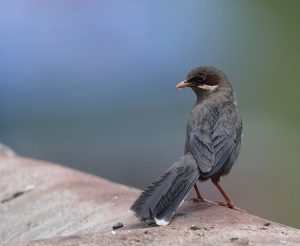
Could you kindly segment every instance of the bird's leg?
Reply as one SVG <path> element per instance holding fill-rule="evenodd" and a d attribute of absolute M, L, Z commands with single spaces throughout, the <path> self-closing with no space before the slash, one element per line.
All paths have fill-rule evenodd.
<path fill-rule="evenodd" d="M 226 193 L 223 189 L 220 184 L 220 177 L 213 179 L 212 180 L 213 184 L 215 185 L 224 198 L 226 202 L 227 203 L 222 202 L 218 202 L 219 205 L 227 207 L 238 211 L 245 212 L 246 212 L 245 210 L 241 209 L 234 205 L 234 204 Z"/>
<path fill-rule="evenodd" d="M 195 189 L 197 196 L 197 198 L 191 198 L 190 201 L 195 202 L 207 202 L 214 203 L 206 199 L 201 195 L 199 190 L 196 184 L 195 183 L 194 188 Z"/>
<path fill-rule="evenodd" d="M 197 202 L 204 202 L 206 201 L 204 197 L 201 195 L 199 190 L 196 184 L 194 184 L 194 188 L 197 195 L 197 198 L 191 198 L 190 201 Z"/>

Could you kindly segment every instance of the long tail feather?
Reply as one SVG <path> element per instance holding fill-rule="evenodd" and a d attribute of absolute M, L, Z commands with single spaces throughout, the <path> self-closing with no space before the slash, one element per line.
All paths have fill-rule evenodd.
<path fill-rule="evenodd" d="M 167 225 L 171 220 L 177 208 L 185 198 L 199 177 L 199 173 L 197 165 L 192 155 L 189 154 L 182 157 L 157 181 L 154 182 L 146 188 L 134 203 L 131 208 L 135 213 L 137 217 L 154 220 L 159 225 Z"/>

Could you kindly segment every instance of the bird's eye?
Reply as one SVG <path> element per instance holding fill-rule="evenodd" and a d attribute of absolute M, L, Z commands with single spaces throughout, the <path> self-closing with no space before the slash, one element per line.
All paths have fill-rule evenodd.
<path fill-rule="evenodd" d="M 197 75 L 195 76 L 190 78 L 186 81 L 193 83 L 197 85 L 198 84 L 203 84 L 206 80 L 206 76 L 204 75 Z"/>
<path fill-rule="evenodd" d="M 204 75 L 198 75 L 196 78 L 197 82 L 202 82 L 206 80 L 206 76 Z"/>

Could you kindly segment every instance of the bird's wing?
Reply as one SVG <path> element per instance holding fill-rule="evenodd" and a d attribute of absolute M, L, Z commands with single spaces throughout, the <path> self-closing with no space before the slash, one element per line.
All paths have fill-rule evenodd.
<path fill-rule="evenodd" d="M 211 132 L 205 129 L 199 129 L 191 130 L 189 136 L 188 144 L 189 149 L 193 155 L 197 162 L 199 168 L 202 173 L 208 174 L 204 176 L 211 176 L 218 172 L 221 168 L 229 159 L 232 153 L 235 149 L 237 145 L 237 141 L 241 138 L 242 126 L 241 121 L 234 106 L 234 108 L 229 110 L 224 110 L 223 114 L 221 114 L 214 127 L 213 132 Z"/>
<path fill-rule="evenodd" d="M 203 129 L 199 129 L 191 131 L 190 130 L 189 139 L 189 149 L 196 160 L 196 161 L 201 172 L 206 173 L 208 173 L 212 168 L 213 164 L 215 160 L 214 148 L 210 133 L 207 130 Z"/>

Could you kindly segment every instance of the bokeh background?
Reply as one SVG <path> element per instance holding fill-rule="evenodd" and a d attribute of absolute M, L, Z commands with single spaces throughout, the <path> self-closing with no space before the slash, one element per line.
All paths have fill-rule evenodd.
<path fill-rule="evenodd" d="M 9 0 L 0 2 L 0 141 L 22 155 L 56 162 L 139 188 L 143 188 L 179 158 L 183 151 L 185 135 L 185 125 L 195 98 L 191 90 L 175 91 L 175 84 L 184 78 L 188 71 L 198 65 L 213 65 L 226 72 L 233 83 L 244 123 L 244 134 L 241 155 L 228 178 L 223 179 L 224 186 L 238 205 L 257 215 L 300 228 L 299 158 L 300 134 L 299 82 L 300 62 L 300 5 L 299 1 L 252 0 L 162 1 L 112 0 L 108 1 L 84 0 Z M 221 199 L 210 181 L 200 186 L 209 199 Z"/>

